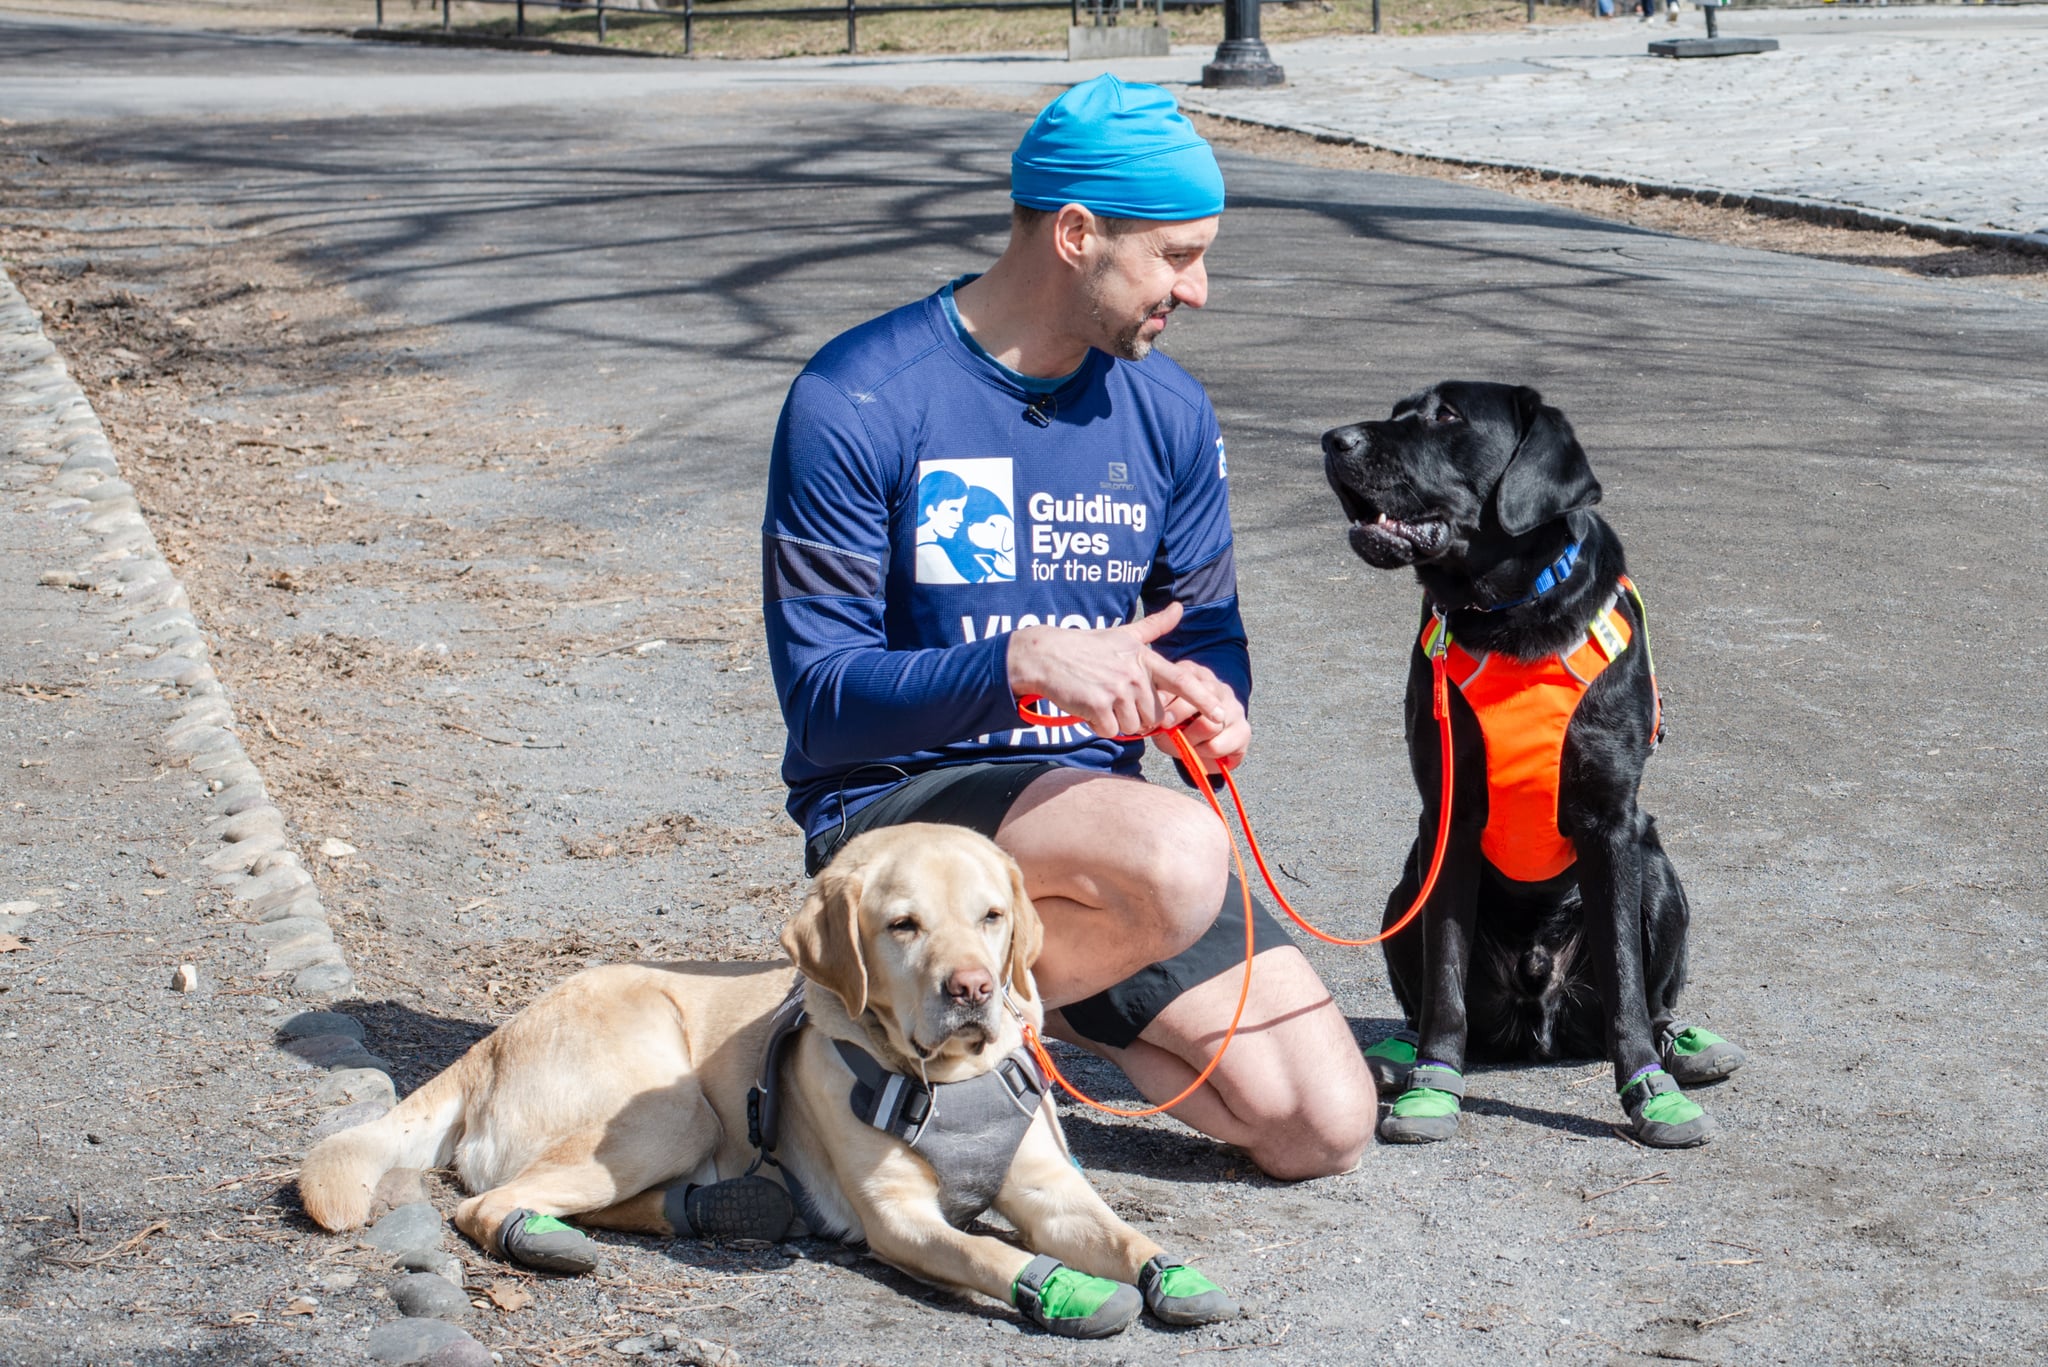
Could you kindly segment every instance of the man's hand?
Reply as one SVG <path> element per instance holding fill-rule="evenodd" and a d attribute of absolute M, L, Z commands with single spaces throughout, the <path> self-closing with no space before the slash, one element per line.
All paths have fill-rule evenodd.
<path fill-rule="evenodd" d="M 1179 662 L 1180 670 L 1197 672 L 1220 702 L 1200 711 L 1184 698 L 1172 699 L 1164 719 L 1167 725 L 1178 725 L 1206 771 L 1213 775 L 1234 767 L 1243 760 L 1252 735 L 1247 715 L 1235 694 L 1205 666 L 1191 662 Z M 1155 739 L 1154 744 L 1175 760 L 1182 759 L 1176 748 L 1164 739 Z"/>
<path fill-rule="evenodd" d="M 1039 694 L 1104 737 L 1147 734 L 1170 720 L 1182 722 L 1199 715 L 1208 743 L 1224 743 L 1233 719 L 1244 729 L 1243 713 L 1231 691 L 1203 666 L 1165 659 L 1150 644 L 1175 629 L 1182 617 L 1182 606 L 1176 602 L 1133 623 L 1105 629 L 1073 630 L 1055 627 L 1027 627 L 1012 633 L 1007 659 L 1008 681 L 1014 695 Z M 1245 734 L 1220 753 L 1241 753 L 1249 736 Z M 1188 729 L 1189 740 L 1196 741 L 1197 730 Z"/>

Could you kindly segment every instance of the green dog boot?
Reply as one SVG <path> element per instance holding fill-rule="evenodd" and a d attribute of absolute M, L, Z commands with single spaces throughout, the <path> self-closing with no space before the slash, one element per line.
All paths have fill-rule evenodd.
<path fill-rule="evenodd" d="M 1395 1100 L 1379 1129 L 1382 1140 L 1393 1143 L 1422 1143 L 1442 1141 L 1454 1137 L 1458 1131 L 1460 1107 L 1465 1084 L 1459 1071 L 1438 1063 L 1426 1062 L 1417 1064 L 1408 1074 L 1407 1087 Z"/>
<path fill-rule="evenodd" d="M 1107 1337 L 1122 1331 L 1136 1318 L 1144 1304 L 1138 1291 L 1130 1286 L 1081 1273 L 1048 1256 L 1039 1255 L 1024 1267 L 1013 1283 L 1012 1298 L 1017 1309 L 1034 1324 L 1057 1336 L 1090 1339 Z"/>
<path fill-rule="evenodd" d="M 1138 1284 L 1145 1306 L 1160 1323 L 1176 1326 L 1199 1325 L 1237 1317 L 1240 1312 L 1238 1304 L 1199 1271 L 1178 1259 L 1162 1254 L 1147 1261 L 1140 1270 Z"/>
<path fill-rule="evenodd" d="M 1746 1063 L 1746 1053 L 1738 1046 L 1705 1029 L 1673 1021 L 1659 1036 L 1659 1054 L 1664 1069 L 1683 1086 L 1690 1087 L 1721 1081 Z"/>
<path fill-rule="evenodd" d="M 1664 1069 L 1653 1066 L 1638 1072 L 1617 1093 L 1632 1122 L 1632 1134 L 1645 1145 L 1661 1148 L 1690 1148 L 1705 1144 L 1715 1135 L 1716 1125 L 1703 1109 L 1684 1095 L 1677 1081 Z"/>
<path fill-rule="evenodd" d="M 535 1270 L 570 1275 L 584 1275 L 596 1270 L 600 1262 L 598 1245 L 583 1233 L 555 1217 L 520 1209 L 511 1213 L 499 1228 L 500 1252 L 510 1261 Z"/>
<path fill-rule="evenodd" d="M 1370 1046 L 1363 1051 L 1363 1056 L 1376 1086 L 1382 1094 L 1398 1094 L 1408 1086 L 1409 1074 L 1417 1059 L 1419 1036 L 1412 1030 L 1402 1030 Z"/>

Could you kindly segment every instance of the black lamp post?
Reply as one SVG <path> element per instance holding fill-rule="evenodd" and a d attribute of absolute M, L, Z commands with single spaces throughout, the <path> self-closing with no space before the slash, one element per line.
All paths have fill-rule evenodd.
<path fill-rule="evenodd" d="M 1260 0 L 1224 0 L 1225 33 L 1212 61 L 1203 68 L 1201 84 L 1207 88 L 1275 87 L 1284 83 L 1284 70 L 1274 62 L 1260 36 Z"/>

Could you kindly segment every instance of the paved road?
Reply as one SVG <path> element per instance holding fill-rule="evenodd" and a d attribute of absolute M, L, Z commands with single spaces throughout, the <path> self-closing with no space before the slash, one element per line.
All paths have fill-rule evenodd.
<path fill-rule="evenodd" d="M 1645 789 L 1697 905 L 1692 1008 L 1754 1051 L 1754 1067 L 1707 1098 L 1727 1134 L 1699 1154 L 1644 1154 L 1612 1137 L 1613 1104 L 1587 1067 L 1483 1071 L 1461 1140 L 1425 1150 L 1376 1151 L 1353 1176 L 1291 1188 L 1247 1181 L 1232 1158 L 1167 1127 L 1072 1122 L 1081 1157 L 1123 1211 L 1198 1255 L 1263 1317 L 1191 1340 L 1145 1331 L 1113 1347 L 1125 1361 L 1177 1362 L 1184 1347 L 1262 1344 L 1273 1362 L 1364 1356 L 1445 1361 L 2022 1362 L 2044 1355 L 2038 1149 L 2044 762 L 2041 407 L 2048 398 L 2048 308 L 1960 287 L 1659 236 L 1451 184 L 1229 159 L 1234 208 L 1215 258 L 1212 308 L 1175 326 L 1172 351 L 1211 387 L 1229 437 L 1247 616 L 1258 649 L 1260 745 L 1247 777 L 1269 841 L 1334 923 L 1373 918 L 1414 822 L 1394 718 L 1416 593 L 1352 560 L 1318 468 L 1315 434 L 1449 373 L 1529 381 L 1567 409 L 1591 451 L 1655 618 L 1673 730 Z M 452 521 L 518 512 L 630 543 L 653 569 L 723 543 L 742 582 L 775 407 L 800 361 L 836 331 L 987 259 L 1005 218 L 1003 168 L 1018 116 L 755 93 L 587 101 L 555 88 L 517 114 L 451 107 L 433 122 L 371 111 L 277 126 L 233 111 L 191 119 L 191 96 L 152 118 L 44 130 L 53 157 L 98 162 L 106 205 L 132 215 L 165 205 L 274 235 L 384 316 L 434 329 L 426 361 L 479 390 L 481 413 L 537 404 L 569 420 L 624 425 L 625 442 L 559 482 L 516 486 L 368 462 L 328 472 L 346 500 L 431 496 Z M 668 908 L 713 899 L 686 852 L 672 861 L 568 862 L 560 853 L 569 813 L 761 803 L 775 723 L 760 680 L 652 657 L 629 694 L 597 685 L 605 660 L 576 665 L 547 689 L 516 671 L 458 681 L 577 737 L 568 751 L 510 749 L 489 759 L 534 801 L 503 813 L 499 928 L 452 930 L 434 835 L 383 869 L 385 931 L 445 959 L 497 934 L 666 933 Z M 763 1362 L 1090 1356 L 854 1270 L 805 1262 L 738 1311 L 704 1310 L 702 1328 Z M 307 625 L 412 646 L 439 608 L 359 593 L 302 603 Z M 1376 959 L 1317 949 L 1313 956 L 1363 1037 L 1385 1030 L 1393 1006 Z M 137 38 L 134 63 L 183 61 L 217 83 L 264 61 L 245 44 Z M 395 81 L 469 57 L 348 51 L 362 78 Z M 53 1361 L 74 1329 L 17 1302 L 14 1341 Z M 597 1323 L 618 1309 L 602 1288 L 554 1283 L 540 1293 Z M 709 727 L 650 746 L 650 712 Z M 16 994 L 0 1010 L 26 1040 L 45 1028 Z M 627 1267 L 695 1257 L 617 1244 Z M 718 740 L 731 773 L 707 778 L 698 746 Z M 798 857 L 788 830 L 758 847 L 762 861 Z M 367 994 L 417 1001 L 364 969 Z M 25 88 L 0 55 L 0 92 Z M 61 1215 L 61 1185 L 31 1195 Z"/>
<path fill-rule="evenodd" d="M 1495 161 L 1848 206 L 1894 217 L 2037 235 L 2048 238 L 2048 6 L 1746 10 L 1726 18 L 1727 31 L 1777 37 L 1782 50 L 1761 57 L 1676 62 L 1648 57 L 1645 38 L 1703 32 L 1701 12 L 1688 9 L 1679 25 L 1568 21 L 1479 35 L 1330 39 L 1275 47 L 1291 81 L 1283 91 L 1189 93 L 1192 106 L 1428 155 Z M 1108 69 L 1040 54 L 960 58 L 875 58 L 671 64 L 432 50 L 386 53 L 332 38 L 253 33 L 167 54 L 160 35 L 0 16 L 14 68 L 0 98 L 0 117 L 29 120 L 110 118 L 157 114 L 304 114 L 601 102 L 635 105 L 668 94 L 781 87 L 951 85 L 1024 93 Z M 1208 51 L 1184 46 L 1169 57 L 1115 64 L 1128 77 L 1193 85 Z M 210 61 L 231 60 L 236 77 L 220 82 Z"/>

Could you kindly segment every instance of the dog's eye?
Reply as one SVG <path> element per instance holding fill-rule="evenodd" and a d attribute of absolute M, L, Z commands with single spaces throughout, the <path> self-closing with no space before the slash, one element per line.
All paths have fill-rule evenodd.
<path fill-rule="evenodd" d="M 889 922 L 887 928 L 891 933 L 900 934 L 914 934 L 921 928 L 915 917 L 903 916 Z"/>
<path fill-rule="evenodd" d="M 1447 405 L 1440 404 L 1432 415 L 1430 420 L 1434 423 L 1454 423 L 1462 421 L 1461 416 L 1453 409 Z"/>
<path fill-rule="evenodd" d="M 985 915 L 985 922 L 992 923 L 1002 921 L 1004 914 L 1003 909 L 999 907 L 991 907 Z"/>

